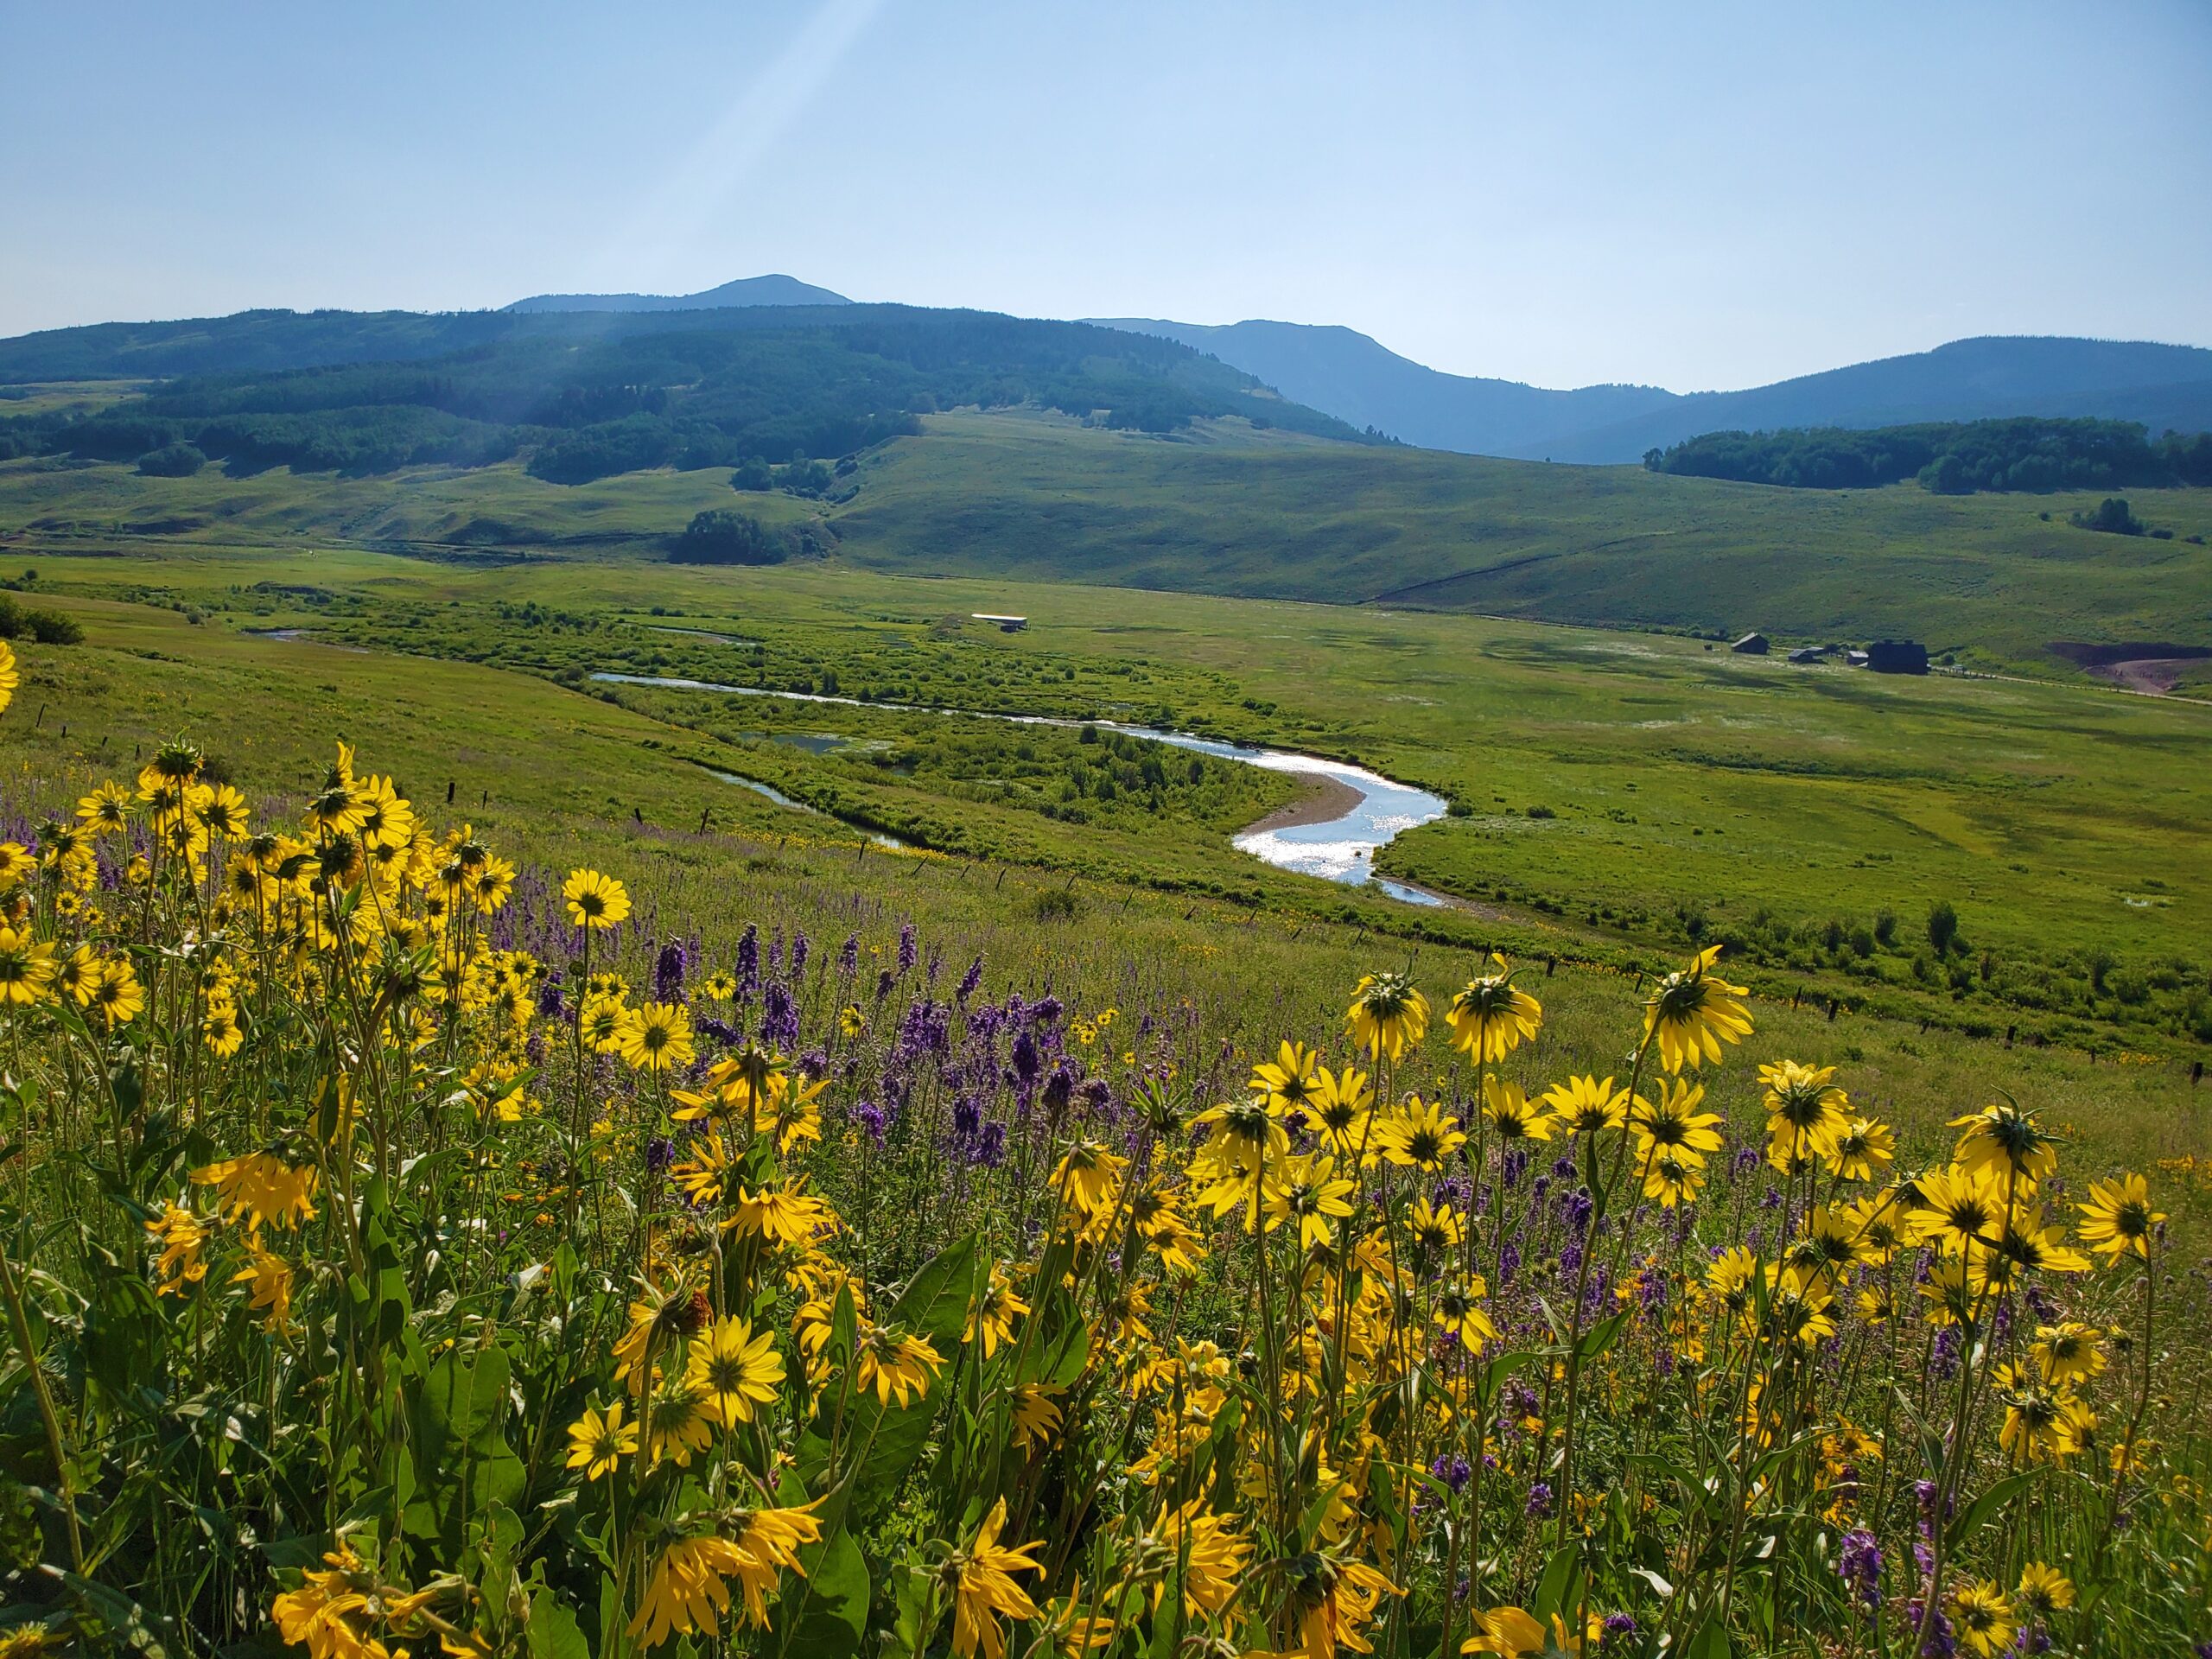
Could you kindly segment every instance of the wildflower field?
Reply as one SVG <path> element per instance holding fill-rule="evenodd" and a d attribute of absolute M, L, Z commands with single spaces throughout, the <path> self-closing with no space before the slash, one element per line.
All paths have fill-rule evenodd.
<path fill-rule="evenodd" d="M 251 798 L 181 737 L 66 794 L 26 768 L 0 849 L 1 1522 L 11 1570 L 0 1649 L 387 1659 L 406 1653 L 1065 1656 L 2189 1654 L 2209 1638 L 2205 1303 L 2192 1169 L 2129 1168 L 2053 1109 L 1956 1066 L 1942 1096 L 1872 1104 L 1847 1055 L 1770 1052 L 1770 1027 L 1813 1044 L 1840 1031 L 1747 995 L 1711 947 L 1658 974 L 1560 977 L 1497 958 L 1336 937 L 1323 961 L 1354 957 L 1320 1022 L 1281 983 L 1296 932 L 1018 921 L 1019 953 L 907 914 L 883 878 L 734 855 L 672 881 L 645 838 L 561 858 L 559 833 L 504 844 L 334 745 L 311 790 Z M 18 689 L 14 654 L 0 644 L 0 704 Z M 1205 990 L 1244 979 L 1241 1014 Z"/>

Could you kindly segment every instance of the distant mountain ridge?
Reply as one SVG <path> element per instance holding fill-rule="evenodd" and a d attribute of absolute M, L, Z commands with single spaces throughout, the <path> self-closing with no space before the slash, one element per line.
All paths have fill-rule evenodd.
<path fill-rule="evenodd" d="M 766 306 L 846 305 L 853 303 L 848 297 L 779 272 L 733 281 L 684 296 L 632 294 L 549 294 L 529 296 L 501 308 L 510 313 L 576 312 L 654 312 Z"/>
<path fill-rule="evenodd" d="M 1447 375 L 1393 353 L 1371 338 L 1347 327 L 1256 321 L 1214 327 L 1146 319 L 1090 319 L 1101 326 L 1160 335 L 1214 355 L 1295 397 L 1362 429 L 1371 426 L 1418 447 L 1521 458 L 1543 458 L 1549 436 L 1635 416 L 1678 401 L 1678 395 L 1658 387 L 1611 385 L 1568 391 L 1543 389 L 1503 379 Z"/>
<path fill-rule="evenodd" d="M 1680 394 L 1658 387 L 1613 385 L 1554 391 L 1500 379 L 1452 375 L 1426 367 L 1349 328 L 1252 321 L 1219 327 L 1142 319 L 1091 319 L 1102 326 L 1163 336 L 1212 354 L 1311 407 L 1422 447 L 1522 459 L 1599 463 L 1634 462 L 1646 452 L 1712 431 L 1827 426 L 1858 428 L 2017 416 L 2092 416 L 2141 422 L 2153 431 L 2212 429 L 2212 351 L 2190 346 L 2063 337 L 1981 337 L 1738 391 Z"/>
<path fill-rule="evenodd" d="M 2071 337 L 1983 336 L 1747 389 L 1684 394 L 1651 385 L 1603 384 L 1567 390 L 1439 372 L 1396 353 L 1353 328 L 1255 320 L 1217 326 L 1141 318 L 1084 319 L 1085 326 L 1172 342 L 1256 381 L 1263 400 L 1279 394 L 1344 437 L 1370 430 L 1418 447 L 1513 459 L 1618 465 L 1707 434 L 1825 428 L 1867 429 L 2031 416 L 2132 421 L 2159 433 L 2212 431 L 2212 349 Z M 835 319 L 862 331 L 874 316 L 957 318 L 977 314 L 868 305 L 778 272 L 685 295 L 539 294 L 496 310 L 440 314 L 253 311 L 223 318 L 91 325 L 0 340 L 0 384 L 111 376 L 152 378 L 277 372 L 346 365 L 420 361 L 457 351 L 503 346 L 549 330 L 581 342 L 648 329 L 784 332 L 821 328 Z M 1131 414 L 1124 396 L 1102 401 Z"/>

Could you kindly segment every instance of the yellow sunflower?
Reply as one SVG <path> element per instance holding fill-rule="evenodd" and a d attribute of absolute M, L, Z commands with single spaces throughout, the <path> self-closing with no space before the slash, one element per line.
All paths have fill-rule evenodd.
<path fill-rule="evenodd" d="M 2147 1259 L 2153 1234 L 2166 1221 L 2166 1215 L 2152 1209 L 2147 1183 L 2140 1174 L 2128 1173 L 2114 1179 L 2094 1180 L 2090 1186 L 2090 1202 L 2077 1206 L 2083 1216 L 2079 1226 L 2082 1240 L 2098 1253 L 2118 1256 L 2130 1252 Z"/>
<path fill-rule="evenodd" d="M 1711 972 L 1722 948 L 1715 944 L 1699 952 L 1687 967 L 1667 976 L 1646 1005 L 1645 1037 L 1656 1044 L 1662 1066 L 1674 1072 L 1721 1058 L 1721 1045 L 1739 1043 L 1753 1028 L 1748 1011 L 1740 999 L 1748 994 L 1745 988 L 1723 981 Z"/>
<path fill-rule="evenodd" d="M 1495 1063 L 1537 1034 L 1543 1014 L 1536 999 L 1512 984 L 1512 972 L 1503 956 L 1493 952 L 1491 959 L 1498 972 L 1471 980 L 1452 996 L 1446 1016 L 1454 1035 L 1454 1045 L 1479 1066 Z"/>
<path fill-rule="evenodd" d="M 1376 1057 L 1398 1060 L 1409 1047 L 1417 1046 L 1426 1034 L 1429 1016 L 1428 1001 L 1403 974 L 1384 972 L 1365 975 L 1359 982 L 1346 1015 L 1347 1028 L 1361 1048 Z"/>
<path fill-rule="evenodd" d="M 571 924 L 591 931 L 616 927 L 631 915 L 631 899 L 623 882 L 587 867 L 571 871 L 562 890 Z"/>

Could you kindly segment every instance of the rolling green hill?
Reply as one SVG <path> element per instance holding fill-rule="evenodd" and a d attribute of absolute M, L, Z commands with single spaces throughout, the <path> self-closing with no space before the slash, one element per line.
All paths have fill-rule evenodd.
<path fill-rule="evenodd" d="M 927 443 L 893 442 L 862 464 L 858 493 L 835 517 L 843 556 L 888 571 L 1007 575 L 1719 632 L 1759 629 L 1789 644 L 1899 634 L 1985 660 L 2052 665 L 2052 641 L 2152 641 L 2212 647 L 2212 550 L 2186 538 L 2212 533 L 2212 490 L 2140 491 L 2136 512 L 2173 540 L 2104 535 L 2069 525 L 2069 512 L 2094 509 L 2095 495 L 1939 497 L 1910 485 L 1845 494 L 1658 475 L 1639 468 L 1552 466 L 1402 448 L 1361 448 L 1274 437 L 1206 444 L 1114 437 L 1034 418 L 934 416 Z"/>
<path fill-rule="evenodd" d="M 170 377 L 139 396 L 86 416 L 58 410 L 0 419 L 0 459 L 29 453 L 143 462 L 149 470 L 187 474 L 212 459 L 238 475 L 284 464 L 298 470 L 369 475 L 419 464 L 490 465 L 520 454 L 534 474 L 563 484 L 670 465 L 690 469 L 843 455 L 918 429 L 918 415 L 944 408 L 1027 405 L 1058 410 L 1107 427 L 1164 432 L 1224 415 L 1351 441 L 1361 435 L 1335 419 L 1287 402 L 1245 374 L 1175 343 L 1092 327 L 974 312 L 842 304 L 658 312 L 518 312 L 446 315 L 256 313 L 192 324 L 107 325 L 0 342 L 0 384 L 118 376 Z"/>
<path fill-rule="evenodd" d="M 2212 490 L 2134 491 L 2134 514 L 2173 538 L 2098 534 L 2067 522 L 2098 496 L 1933 495 L 1912 484 L 1843 493 L 1657 475 L 1638 467 L 1573 467 L 1336 443 L 1234 422 L 1201 422 L 1171 435 L 1105 431 L 1060 416 L 970 413 L 925 416 L 926 436 L 899 438 L 867 453 L 828 501 L 730 487 L 726 472 L 654 470 L 564 486 L 531 476 L 515 461 L 477 468 L 419 467 L 378 478 L 301 474 L 279 467 L 245 477 L 149 478 L 124 465 L 32 457 L 0 464 L 0 547 L 24 551 L 161 545 L 387 547 L 460 558 L 658 559 L 694 512 L 726 506 L 811 539 L 834 560 L 893 573 L 1068 582 L 1720 633 L 1759 628 L 1782 645 L 1904 635 L 1973 664 L 2075 673 L 2052 645 L 2212 646 L 2212 551 L 2188 538 L 2212 534 Z"/>

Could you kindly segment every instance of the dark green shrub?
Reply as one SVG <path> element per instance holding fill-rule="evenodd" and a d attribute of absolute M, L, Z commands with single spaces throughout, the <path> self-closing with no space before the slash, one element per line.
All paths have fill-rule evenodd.
<path fill-rule="evenodd" d="M 137 458 L 137 471 L 142 475 L 157 477 L 188 477 L 197 474 L 206 465 L 207 457 L 197 446 L 188 442 L 178 441 L 146 452 Z"/>

